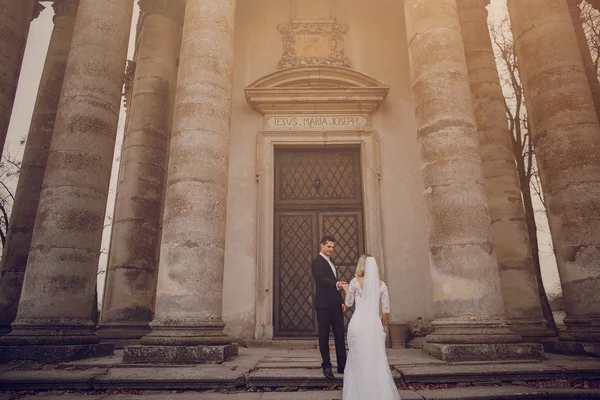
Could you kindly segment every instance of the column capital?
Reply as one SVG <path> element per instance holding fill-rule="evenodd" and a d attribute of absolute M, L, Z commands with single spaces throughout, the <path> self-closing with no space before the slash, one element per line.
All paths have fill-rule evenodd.
<path fill-rule="evenodd" d="M 490 0 L 457 0 L 457 7 L 459 12 L 465 11 L 471 9 L 483 8 L 484 9 L 490 4 Z"/>
<path fill-rule="evenodd" d="M 75 17 L 76 16 L 79 4 L 79 0 L 54 0 L 52 6 L 56 15 L 54 16 L 67 15 Z"/>
<path fill-rule="evenodd" d="M 185 0 L 138 0 L 139 8 L 140 6 L 141 11 L 147 15 L 151 15 L 158 14 L 175 19 L 177 21 L 182 20 L 185 7 Z"/>
<path fill-rule="evenodd" d="M 37 1 L 36 1 L 34 5 L 34 7 L 32 15 L 32 21 L 39 17 L 39 16 L 41 13 L 46 7 Z"/>

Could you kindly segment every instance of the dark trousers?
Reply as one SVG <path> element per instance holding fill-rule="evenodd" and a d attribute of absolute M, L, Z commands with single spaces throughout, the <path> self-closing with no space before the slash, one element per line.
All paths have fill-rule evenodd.
<path fill-rule="evenodd" d="M 331 367 L 329 344 L 329 337 L 330 327 L 333 329 L 337 362 L 338 366 L 338 372 L 343 372 L 346 364 L 346 354 L 344 328 L 344 316 L 340 304 L 338 307 L 329 309 L 330 308 L 316 309 L 318 326 L 319 348 L 322 359 L 322 368 Z"/>

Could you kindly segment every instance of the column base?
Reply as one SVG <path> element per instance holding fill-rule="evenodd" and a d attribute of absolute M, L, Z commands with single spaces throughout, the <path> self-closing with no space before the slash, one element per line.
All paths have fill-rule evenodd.
<path fill-rule="evenodd" d="M 434 330 L 431 334 L 427 335 L 425 339 L 427 343 L 452 344 L 495 344 L 518 343 L 522 342 L 523 338 L 519 335 L 509 330 L 504 320 L 467 319 L 450 318 L 446 319 L 433 320 L 432 325 Z"/>
<path fill-rule="evenodd" d="M 433 320 L 434 332 L 426 336 L 422 351 L 444 361 L 451 362 L 513 360 L 541 360 L 545 359 L 543 345 L 536 343 L 522 343 L 523 339 L 520 335 L 510 331 L 503 319 L 490 319 L 471 317 L 462 317 Z"/>
<path fill-rule="evenodd" d="M 557 333 L 551 329 L 547 328 L 543 322 L 539 321 L 533 321 L 511 320 L 509 323 L 508 328 L 513 332 L 523 337 L 524 341 L 529 342 L 539 342 L 547 338 L 556 337 Z"/>
<path fill-rule="evenodd" d="M 100 337 L 95 334 L 95 324 L 90 321 L 86 322 L 61 320 L 20 320 L 12 323 L 12 331 L 4 336 L 0 337 L 0 346 L 46 346 L 93 345 L 100 342 Z"/>
<path fill-rule="evenodd" d="M 101 343 L 113 343 L 116 349 L 121 349 L 127 346 L 133 346 L 141 344 L 141 338 L 150 333 L 151 331 L 147 323 L 144 324 L 103 324 L 98 327 L 97 334 L 101 339 Z"/>
<path fill-rule="evenodd" d="M 55 363 L 72 361 L 86 358 L 110 356 L 114 354 L 114 346 L 109 343 L 99 343 L 101 344 L 73 345 L 64 345 L 14 346 L 0 346 L 0 362 L 3 363 L 11 361 L 28 360 L 45 363 Z"/>
<path fill-rule="evenodd" d="M 483 361 L 516 360 L 544 360 L 544 348 L 541 344 L 529 343 L 488 344 L 483 343 L 469 344 L 455 344 L 429 343 L 425 342 L 422 349 L 424 353 L 431 355 L 443 361 L 450 362 Z"/>
<path fill-rule="evenodd" d="M 124 348 L 123 362 L 128 363 L 172 364 L 195 364 L 220 363 L 235 358 L 238 354 L 238 344 L 228 344 L 226 345 L 213 345 L 180 346 L 160 345 L 136 346 L 128 346 Z"/>
<path fill-rule="evenodd" d="M 568 341 L 596 343 L 600 343 L 600 318 L 576 318 L 568 317 L 563 321 L 567 327 L 566 331 L 559 332 L 559 336 L 560 340 Z"/>
<path fill-rule="evenodd" d="M 232 344 L 231 340 L 223 331 L 225 324 L 221 321 L 185 320 L 172 320 L 164 321 L 156 320 L 149 324 L 151 331 L 148 335 L 144 336 L 140 341 L 142 345 L 161 346 L 222 346 Z"/>

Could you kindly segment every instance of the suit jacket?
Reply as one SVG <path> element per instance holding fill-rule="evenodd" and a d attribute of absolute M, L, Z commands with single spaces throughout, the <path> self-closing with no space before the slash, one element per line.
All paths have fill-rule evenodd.
<path fill-rule="evenodd" d="M 316 284 L 316 288 L 314 302 L 314 308 L 336 308 L 340 307 L 343 300 L 340 291 L 337 290 L 336 285 L 338 281 L 335 276 L 327 260 L 323 256 L 319 255 L 312 261 L 311 266 L 312 274 Z"/>

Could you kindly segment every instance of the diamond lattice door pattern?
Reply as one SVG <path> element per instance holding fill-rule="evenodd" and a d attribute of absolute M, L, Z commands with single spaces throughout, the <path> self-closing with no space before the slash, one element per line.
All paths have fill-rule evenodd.
<path fill-rule="evenodd" d="M 334 261 L 338 269 L 338 278 L 349 281 L 353 276 L 356 263 L 364 248 L 360 152 L 358 148 L 341 148 L 337 149 L 277 149 L 275 156 L 275 183 L 274 304 L 274 327 L 276 336 L 311 337 L 317 335 L 316 315 L 313 308 L 314 288 L 310 265 L 319 250 L 318 242 L 324 234 L 333 234 L 337 240 Z M 346 316 L 346 324 L 351 316 L 350 311 Z"/>

